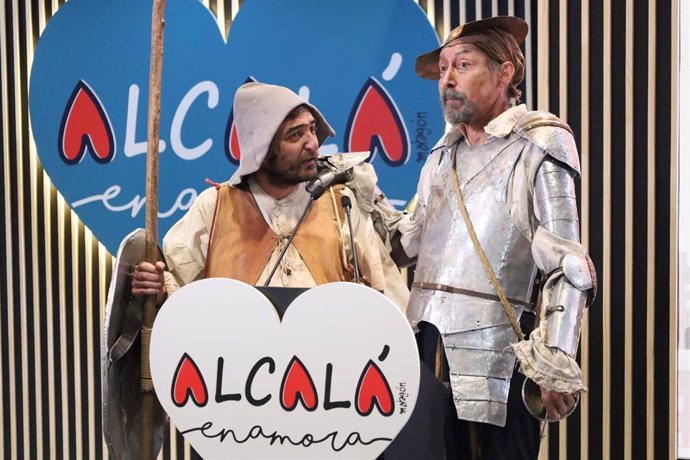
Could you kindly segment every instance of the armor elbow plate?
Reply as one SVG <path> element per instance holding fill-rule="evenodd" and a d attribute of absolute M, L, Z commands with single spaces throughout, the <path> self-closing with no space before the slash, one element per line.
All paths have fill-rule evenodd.
<path fill-rule="evenodd" d="M 545 346 L 556 347 L 572 357 L 576 355 L 584 309 L 591 301 L 596 289 L 596 275 L 591 260 L 580 243 L 579 226 L 573 173 L 566 166 L 547 157 L 542 164 L 535 178 L 535 205 L 541 228 L 535 236 L 535 240 L 541 240 L 551 246 L 546 252 L 550 253 L 550 257 L 543 257 L 540 267 L 546 273 L 542 286 L 542 301 L 540 315 L 540 320 L 546 323 Z"/>

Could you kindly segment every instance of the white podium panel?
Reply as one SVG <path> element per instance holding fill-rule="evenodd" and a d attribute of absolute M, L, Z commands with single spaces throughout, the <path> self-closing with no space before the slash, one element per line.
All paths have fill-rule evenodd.
<path fill-rule="evenodd" d="M 171 296 L 159 313 L 154 326 L 151 343 L 151 369 L 156 392 L 161 403 L 181 432 L 204 458 L 301 459 L 374 459 L 388 446 L 409 419 L 415 404 L 419 387 L 419 360 L 413 333 L 406 319 L 391 301 L 375 290 L 351 283 L 332 283 L 305 291 L 290 306 L 281 320 L 272 303 L 254 287 L 230 279 L 206 279 L 187 285 Z"/>

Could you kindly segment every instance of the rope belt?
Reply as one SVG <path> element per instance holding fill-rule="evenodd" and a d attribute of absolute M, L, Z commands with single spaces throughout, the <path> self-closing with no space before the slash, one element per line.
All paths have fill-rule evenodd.
<path fill-rule="evenodd" d="M 492 294 L 461 288 L 436 283 L 414 282 L 412 286 L 414 288 L 426 290 L 434 290 L 480 298 L 500 302 L 499 296 Z M 505 297 L 510 303 L 516 305 L 521 305 L 531 310 L 535 307 L 535 304 L 521 300 L 509 298 Z"/>

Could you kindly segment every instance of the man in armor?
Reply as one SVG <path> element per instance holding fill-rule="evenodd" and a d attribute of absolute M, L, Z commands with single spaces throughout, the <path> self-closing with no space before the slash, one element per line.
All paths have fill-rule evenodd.
<path fill-rule="evenodd" d="M 521 18 L 502 16 L 467 23 L 453 30 L 441 47 L 417 58 L 415 71 L 423 78 L 437 80 L 444 114 L 450 129 L 432 150 L 421 173 L 415 210 L 397 223 L 398 234 L 393 238 L 410 258 L 418 258 L 407 315 L 417 332 L 421 356 L 449 387 L 445 435 L 446 458 L 537 458 L 540 437 L 538 420 L 529 413 L 520 395 L 525 377 L 541 397 L 545 415 L 552 422 L 571 414 L 584 387 L 576 357 L 583 311 L 596 290 L 595 272 L 585 249 L 581 246 L 574 180 L 580 174 L 579 159 L 570 126 L 548 112 L 529 112 L 524 105 L 514 105 L 521 95 L 518 86 L 524 77 L 524 57 L 519 47 L 529 28 Z"/>
<path fill-rule="evenodd" d="M 305 185 L 319 174 L 318 147 L 334 132 L 319 110 L 285 87 L 252 82 L 242 85 L 236 92 L 233 109 L 241 154 L 240 166 L 227 183 L 217 184 L 201 193 L 186 214 L 166 234 L 162 246 L 168 268 L 163 264 L 138 263 L 132 275 L 132 295 L 158 295 L 158 304 L 182 285 L 207 277 L 226 277 L 261 286 L 268 280 L 270 286 L 311 287 L 328 282 L 353 280 L 353 250 L 357 253 L 362 281 L 385 294 L 404 311 L 409 294 L 405 281 L 376 233 L 370 215 L 355 206 L 351 209 L 355 248 L 351 248 L 351 241 L 341 197 L 346 196 L 356 203 L 354 195 L 345 183 L 328 187 L 323 195 L 314 201 L 289 245 L 289 238 L 311 197 Z M 375 183 L 375 175 L 372 166 L 364 162 L 366 155 L 347 154 L 335 156 L 323 161 L 336 170 L 345 171 L 351 168 Z"/>

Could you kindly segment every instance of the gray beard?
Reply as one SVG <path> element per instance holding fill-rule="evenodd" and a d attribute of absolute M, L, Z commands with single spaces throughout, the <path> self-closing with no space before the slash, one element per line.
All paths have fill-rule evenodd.
<path fill-rule="evenodd" d="M 450 89 L 446 89 L 441 96 L 442 105 L 444 110 L 444 117 L 446 122 L 454 126 L 464 123 L 467 123 L 471 121 L 475 115 L 476 111 L 474 106 L 469 101 L 465 93 L 454 91 Z M 446 101 L 450 99 L 456 99 L 462 102 L 464 108 L 458 109 L 451 109 L 446 107 Z"/>

